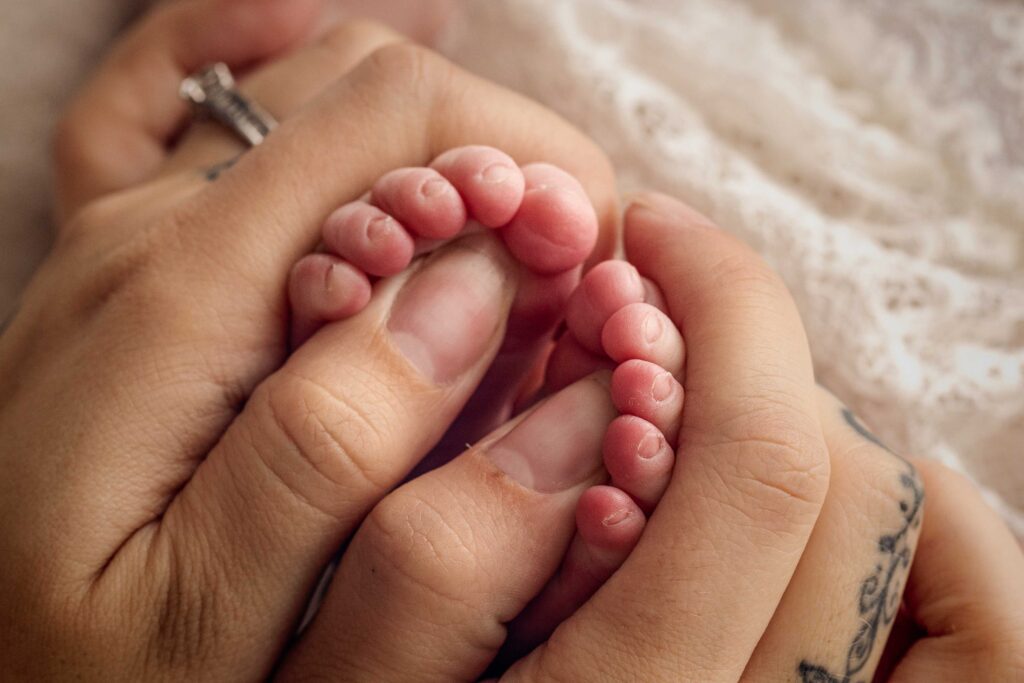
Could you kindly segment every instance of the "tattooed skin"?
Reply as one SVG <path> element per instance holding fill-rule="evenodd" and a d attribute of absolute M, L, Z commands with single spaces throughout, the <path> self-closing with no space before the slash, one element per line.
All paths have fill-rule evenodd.
<path fill-rule="evenodd" d="M 206 170 L 204 176 L 209 181 L 215 181 L 221 174 L 235 165 L 240 157 L 237 156 L 220 163 Z"/>
<path fill-rule="evenodd" d="M 920 527 L 924 492 L 914 467 L 900 457 L 906 468 L 899 476 L 899 482 L 903 490 L 903 498 L 899 501 L 900 523 L 896 532 L 881 536 L 877 543 L 879 556 L 873 571 L 860 585 L 857 606 L 861 624 L 853 638 L 847 652 L 845 663 L 838 674 L 825 667 L 805 660 L 796 668 L 802 683 L 865 683 L 866 679 L 859 678 L 872 655 L 880 632 L 885 633 L 893 622 L 900 607 L 903 589 L 913 552 L 909 541 L 910 532 Z M 842 414 L 845 421 L 865 439 L 897 456 L 863 425 L 849 409 L 843 407 Z"/>

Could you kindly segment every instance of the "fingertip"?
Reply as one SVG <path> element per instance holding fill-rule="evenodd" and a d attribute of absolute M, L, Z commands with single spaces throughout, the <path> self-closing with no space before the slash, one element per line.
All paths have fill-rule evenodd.
<path fill-rule="evenodd" d="M 278 0 L 222 0 L 214 6 L 221 14 L 223 24 L 207 22 L 199 27 L 207 30 L 195 34 L 204 40 L 206 50 L 216 50 L 225 55 L 219 59 L 242 64 L 270 56 L 296 44 L 311 35 L 317 21 L 323 10 L 326 0 L 289 0 L 285 2 Z"/>

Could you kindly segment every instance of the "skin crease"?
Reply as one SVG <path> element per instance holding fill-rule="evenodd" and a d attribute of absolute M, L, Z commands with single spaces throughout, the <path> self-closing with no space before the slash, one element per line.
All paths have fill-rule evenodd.
<path fill-rule="evenodd" d="M 336 583 L 334 595 L 354 594 L 364 603 L 332 604 L 282 665 L 281 678 L 352 673 L 349 679 L 445 678 L 433 653 L 474 651 L 473 657 L 442 662 L 458 678 L 476 678 L 487 649 L 500 647 L 505 622 L 543 586 L 543 571 L 524 577 L 500 568 L 537 565 L 554 572 L 572 533 L 575 493 L 535 491 L 504 474 L 485 451 L 521 423 L 506 424 L 467 455 L 381 498 L 463 404 L 497 352 L 497 335 L 463 378 L 440 388 L 423 379 L 385 340 L 390 306 L 415 288 L 416 274 L 446 260 L 512 277 L 506 255 L 483 245 L 480 259 L 456 247 L 390 282 L 360 315 L 310 340 L 284 364 L 283 289 L 291 263 L 314 247 L 320 223 L 338 201 L 356 197 L 388 169 L 425 163 L 443 149 L 483 140 L 523 161 L 551 157 L 582 180 L 605 227 L 616 224 L 612 182 L 594 149 L 564 123 L 411 47 L 380 51 L 316 102 L 310 98 L 381 44 L 384 31 L 348 26 L 264 79 L 259 96 L 285 122 L 275 135 L 210 184 L 197 172 L 238 153 L 223 133 L 205 127 L 186 139 L 176 159 L 132 177 L 102 173 L 107 161 L 75 148 L 93 129 L 107 85 L 129 93 L 137 54 L 123 51 L 73 109 L 59 142 L 64 178 L 91 177 L 60 198 L 66 216 L 60 243 L 29 289 L 19 313 L 0 339 L 0 468 L 0 554 L 7 560 L 0 584 L 0 659 L 7 675 L 29 679 L 261 679 L 275 666 L 322 565 L 370 512 L 345 560 L 361 584 Z M 676 474 L 632 555 L 603 588 L 541 647 L 506 675 L 510 679 L 770 680 L 776 671 L 792 680 L 803 661 L 837 675 L 856 636 L 858 588 L 803 609 L 835 548 L 849 548 L 858 587 L 877 562 L 879 541 L 899 526 L 902 463 L 852 428 L 835 401 L 815 388 L 801 328 L 786 291 L 755 255 L 680 203 L 644 194 L 625 216 L 626 255 L 664 294 L 669 317 L 686 338 L 686 397 Z M 929 495 L 915 562 L 908 579 L 906 611 L 927 633 L 896 660 L 895 680 L 1012 680 L 1021 673 L 1021 554 L 1009 533 L 968 484 L 935 466 L 918 466 Z M 162 36 L 175 16 L 218 11 L 184 0 L 159 8 L 148 29 Z M 608 401 L 599 382 L 587 380 L 580 403 L 606 424 Z M 349 168 L 332 173 L 324 141 L 351 151 Z M 366 152 L 357 140 L 404 130 L 394 146 Z M 423 609 L 451 631 L 402 621 L 401 614 Z M 374 651 L 350 650 L 337 637 L 358 632 L 378 645 Z M 347 624 L 344 607 L 369 606 L 382 619 Z M 435 119 L 434 97 L 457 89 L 443 120 Z M 491 107 L 498 132 L 477 128 L 481 107 Z M 153 129 L 138 121 L 105 131 L 110 136 Z M 819 620 L 834 627 L 827 634 L 791 626 Z M 177 63 L 163 83 L 169 90 L 188 67 Z M 783 370 L 777 385 L 756 371 L 766 366 Z M 450 566 L 437 548 L 469 552 Z M 696 586 L 718 609 L 694 604 Z M 160 53 L 167 40 L 135 42 Z M 870 644 L 873 660 L 885 635 L 880 630 Z M 380 393 L 394 386 L 413 387 L 407 394 Z M 512 305 L 508 295 L 494 304 L 500 313 Z M 410 117 L 380 121 L 380 110 Z M 835 464 L 845 455 L 858 476 Z M 489 576 L 492 590 L 471 591 Z M 751 567 L 742 577 L 721 568 Z M 389 555 L 416 561 L 389 565 Z"/>

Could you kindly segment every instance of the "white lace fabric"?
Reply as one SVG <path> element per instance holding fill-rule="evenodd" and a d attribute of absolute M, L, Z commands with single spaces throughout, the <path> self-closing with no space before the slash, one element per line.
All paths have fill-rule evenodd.
<path fill-rule="evenodd" d="M 809 334 L 819 380 L 852 407 L 896 451 L 935 458 L 971 476 L 1024 538 L 1024 63 L 1024 6 L 1007 2 L 847 0 L 795 3 L 767 0 L 475 0 L 466 4 L 442 42 L 444 52 L 467 68 L 542 101 L 594 137 L 612 157 L 624 191 L 648 186 L 681 197 L 754 246 L 782 275 L 795 296 Z"/>

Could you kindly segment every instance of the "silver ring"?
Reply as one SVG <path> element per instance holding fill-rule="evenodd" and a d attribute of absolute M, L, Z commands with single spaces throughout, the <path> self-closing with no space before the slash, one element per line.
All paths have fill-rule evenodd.
<path fill-rule="evenodd" d="M 191 102 L 197 115 L 209 117 L 227 127 L 251 146 L 259 145 L 277 124 L 273 116 L 234 89 L 235 82 L 228 65 L 221 63 L 215 63 L 205 67 L 183 80 L 179 89 L 179 95 L 182 99 Z"/>

